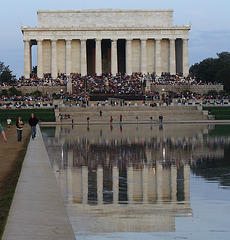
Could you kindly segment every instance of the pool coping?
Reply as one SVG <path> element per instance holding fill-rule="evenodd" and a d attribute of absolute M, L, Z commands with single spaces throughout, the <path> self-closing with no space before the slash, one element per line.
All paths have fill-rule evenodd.
<path fill-rule="evenodd" d="M 23 164 L 22 169 L 16 189 L 3 236 L 3 240 L 25 240 L 56 239 L 54 240 L 60 239 L 75 240 L 75 236 L 68 216 L 56 178 L 51 167 L 49 159 L 43 140 L 39 126 L 37 129 L 37 137 L 33 140 L 31 139 L 28 146 L 27 151 Z"/>
<path fill-rule="evenodd" d="M 68 126 L 77 125 L 118 125 L 125 124 L 123 125 L 132 124 L 151 124 L 155 125 L 164 124 L 230 124 L 230 120 L 180 120 L 182 121 L 177 120 L 173 120 L 169 121 L 170 120 L 160 122 L 160 121 L 153 120 L 151 121 L 121 121 L 123 122 L 115 121 L 111 123 L 109 122 L 88 122 L 90 123 L 84 122 L 73 122 L 75 123 L 65 121 L 61 122 L 42 122 L 41 121 L 40 126 L 47 126 L 66 125 L 70 125 Z"/>

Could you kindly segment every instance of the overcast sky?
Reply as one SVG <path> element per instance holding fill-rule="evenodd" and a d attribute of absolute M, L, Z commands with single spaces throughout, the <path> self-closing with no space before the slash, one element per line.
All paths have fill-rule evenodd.
<path fill-rule="evenodd" d="M 17 78 L 23 75 L 24 67 L 24 53 L 23 36 L 20 29 L 21 26 L 28 26 L 32 27 L 37 26 L 37 10 L 70 10 L 93 9 L 105 8 L 126 9 L 174 9 L 174 25 L 180 26 L 190 24 L 192 25 L 189 35 L 189 65 L 199 62 L 208 57 L 216 57 L 216 53 L 224 51 L 230 52 L 230 0 L 189 0 L 191 1 L 183 0 L 118 0 L 114 1 L 104 0 L 41 0 L 37 1 L 21 0 L 9 0 L 1 3 L 0 12 L 0 25 L 1 29 L 0 38 L 0 60 L 11 67 L 9 68 L 16 74 Z"/>

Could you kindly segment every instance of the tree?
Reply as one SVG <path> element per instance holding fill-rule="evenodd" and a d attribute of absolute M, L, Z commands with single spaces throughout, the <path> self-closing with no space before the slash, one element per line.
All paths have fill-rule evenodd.
<path fill-rule="evenodd" d="M 3 89 L 1 95 L 2 96 L 8 97 L 8 93 L 7 89 Z"/>
<path fill-rule="evenodd" d="M 9 88 L 8 92 L 9 90 L 9 96 L 21 96 L 22 94 L 22 92 L 17 90 L 15 87 L 10 87 L 12 88 Z"/>
<path fill-rule="evenodd" d="M 0 83 L 6 82 L 7 83 L 14 82 L 16 79 L 15 75 L 13 75 L 11 69 L 10 71 L 9 66 L 5 66 L 3 62 L 0 61 Z"/>
<path fill-rule="evenodd" d="M 215 82 L 219 82 L 223 84 L 226 91 L 230 92 L 230 53 L 228 52 L 223 52 L 221 53 L 217 53 L 217 58 L 207 58 L 202 61 L 191 66 L 190 71 L 190 73 L 196 76 L 197 80 L 201 80 L 205 82 L 210 82 L 214 83 Z"/>
<path fill-rule="evenodd" d="M 31 94 L 36 97 L 38 97 L 42 96 L 42 92 L 38 90 L 35 91 Z"/>

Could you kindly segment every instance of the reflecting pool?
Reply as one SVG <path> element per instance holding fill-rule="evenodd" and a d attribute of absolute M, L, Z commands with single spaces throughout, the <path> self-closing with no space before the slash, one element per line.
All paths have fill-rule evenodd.
<path fill-rule="evenodd" d="M 218 239 L 229 239 L 230 231 L 230 125 L 210 125 L 206 124 L 200 125 L 138 125 L 69 126 L 41 127 L 44 140 L 53 170 L 61 190 L 66 208 L 77 239 Z"/>

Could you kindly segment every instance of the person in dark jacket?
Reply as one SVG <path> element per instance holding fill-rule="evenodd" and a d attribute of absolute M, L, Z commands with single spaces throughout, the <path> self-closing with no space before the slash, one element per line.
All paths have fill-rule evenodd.
<path fill-rule="evenodd" d="M 36 126 L 38 122 L 37 118 L 35 117 L 33 113 L 32 112 L 31 117 L 29 120 L 29 124 L 31 127 L 31 131 L 32 139 L 35 139 L 36 135 Z"/>

